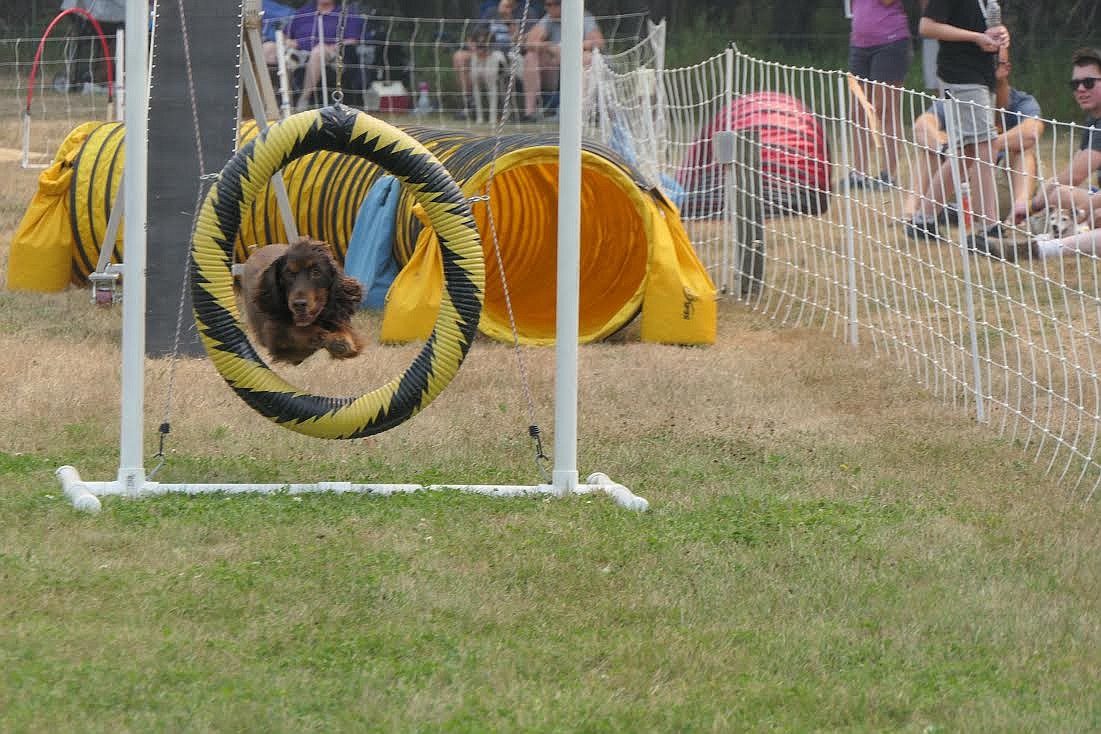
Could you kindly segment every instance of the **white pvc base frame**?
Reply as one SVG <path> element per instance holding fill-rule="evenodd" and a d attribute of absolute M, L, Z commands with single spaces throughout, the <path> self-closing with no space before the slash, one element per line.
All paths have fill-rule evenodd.
<path fill-rule="evenodd" d="M 55 470 L 64 490 L 76 509 L 95 514 L 102 508 L 99 497 L 114 496 L 137 498 L 170 494 L 198 495 L 219 493 L 232 494 L 254 493 L 267 494 L 351 493 L 384 496 L 430 491 L 455 490 L 468 493 L 499 497 L 516 497 L 534 495 L 562 496 L 567 493 L 580 495 L 601 492 L 609 496 L 623 508 L 645 512 L 649 506 L 647 500 L 637 496 L 624 486 L 614 482 L 606 475 L 598 472 L 590 475 L 586 484 L 575 485 L 572 491 L 562 491 L 550 484 L 529 485 L 371 484 L 344 482 L 242 484 L 227 483 L 174 484 L 145 481 L 134 490 L 121 481 L 83 481 L 74 467 L 66 465 Z"/>

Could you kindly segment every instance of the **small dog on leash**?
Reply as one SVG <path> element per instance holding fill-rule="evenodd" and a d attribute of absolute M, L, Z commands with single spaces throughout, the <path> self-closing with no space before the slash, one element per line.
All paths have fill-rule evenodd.
<path fill-rule="evenodd" d="M 346 275 L 334 258 L 327 244 L 306 237 L 291 245 L 273 244 L 257 249 L 245 262 L 239 283 L 240 292 L 244 299 L 246 318 L 259 343 L 269 351 L 273 360 L 297 365 L 318 350 L 325 349 L 335 359 L 347 359 L 359 355 L 365 344 L 365 338 L 351 326 L 351 319 L 362 299 L 362 285 L 356 279 Z"/>
<path fill-rule="evenodd" d="M 1089 230 L 1083 226 L 1078 224 L 1077 212 L 1060 209 L 1049 209 L 1029 217 L 1027 223 L 1029 233 L 1034 236 L 1047 235 L 1057 239 Z"/>
<path fill-rule="evenodd" d="M 500 74 L 507 62 L 503 51 L 490 47 L 490 35 L 487 27 L 477 27 L 472 34 L 471 43 L 473 50 L 470 60 L 470 70 L 471 88 L 474 105 L 476 121 L 479 123 L 496 121 L 498 114 L 499 84 Z M 484 92 L 488 103 L 488 119 L 482 98 Z"/>

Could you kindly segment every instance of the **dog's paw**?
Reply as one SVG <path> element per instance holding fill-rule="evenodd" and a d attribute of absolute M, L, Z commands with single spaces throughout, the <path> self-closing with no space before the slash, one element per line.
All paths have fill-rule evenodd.
<path fill-rule="evenodd" d="M 359 350 L 354 341 L 345 335 L 335 335 L 329 339 L 325 346 L 333 358 L 342 359 L 346 359 L 354 357 L 359 354 Z"/>

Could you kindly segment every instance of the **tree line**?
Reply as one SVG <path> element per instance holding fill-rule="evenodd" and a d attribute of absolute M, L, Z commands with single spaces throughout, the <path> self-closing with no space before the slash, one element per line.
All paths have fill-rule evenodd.
<path fill-rule="evenodd" d="M 666 19 L 671 30 L 684 27 L 708 27 L 717 32 L 725 30 L 733 41 L 741 35 L 772 39 L 781 46 L 799 45 L 809 38 L 845 35 L 849 22 L 843 17 L 841 0 L 591 0 L 585 6 L 596 15 L 648 12 L 653 20 Z M 1096 0 L 1003 0 L 1004 16 L 1017 45 L 1030 49 L 1052 40 L 1101 43 L 1101 3 Z M 349 0 L 361 10 L 378 14 L 417 17 L 476 17 L 481 2 L 477 0 L 401 0 Z M 28 2 L 6 2 L 0 14 L 0 26 L 8 32 L 41 30 L 59 10 L 60 1 L 32 0 Z M 916 23 L 916 0 L 902 0 L 907 4 Z M 288 0 L 288 4 L 301 5 L 304 0 Z M 170 5 L 176 0 L 160 0 Z"/>

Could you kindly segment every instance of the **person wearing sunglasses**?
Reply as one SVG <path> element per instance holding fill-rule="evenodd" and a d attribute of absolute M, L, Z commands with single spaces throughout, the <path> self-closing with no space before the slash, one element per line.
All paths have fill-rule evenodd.
<path fill-rule="evenodd" d="M 1095 209 L 1096 192 L 1079 186 L 1095 172 L 1101 171 L 1101 48 L 1082 48 L 1072 55 L 1072 75 L 1069 85 L 1080 107 L 1087 116 L 1077 152 L 1073 155 L 1069 164 L 1056 176 L 1045 183 L 1027 204 L 1015 206 L 1013 221 L 1020 223 L 1028 217 L 1049 208 L 1089 212 Z M 1053 239 L 1042 255 L 1059 254 L 1061 243 Z M 1101 222 L 1095 222 L 1089 226 L 1098 227 Z"/>

